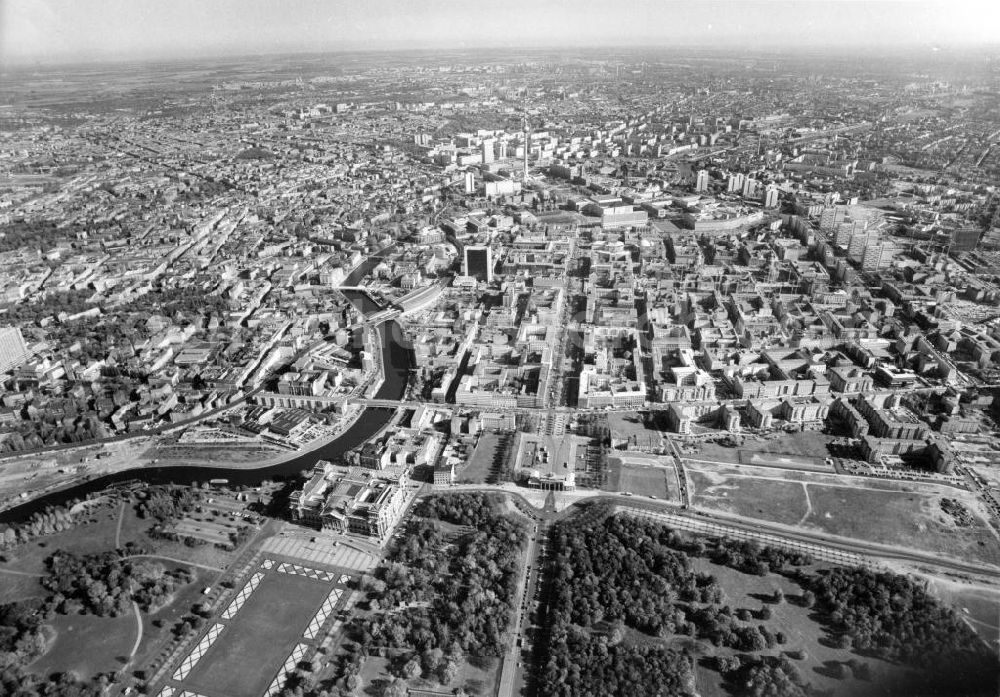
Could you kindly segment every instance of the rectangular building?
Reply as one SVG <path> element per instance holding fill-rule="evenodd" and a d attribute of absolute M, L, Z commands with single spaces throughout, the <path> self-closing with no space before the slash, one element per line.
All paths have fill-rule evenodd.
<path fill-rule="evenodd" d="M 0 373 L 7 372 L 23 364 L 30 355 L 20 330 L 16 327 L 0 328 Z"/>
<path fill-rule="evenodd" d="M 493 279 L 493 266 L 492 251 L 489 247 L 481 246 L 471 246 L 465 248 L 464 271 L 464 275 L 475 278 L 480 281 L 490 283 Z"/>

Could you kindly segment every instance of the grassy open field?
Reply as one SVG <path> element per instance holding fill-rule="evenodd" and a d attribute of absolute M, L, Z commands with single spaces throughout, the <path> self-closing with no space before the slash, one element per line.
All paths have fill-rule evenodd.
<path fill-rule="evenodd" d="M 87 514 L 81 514 L 76 518 L 82 523 L 70 529 L 48 535 L 41 536 L 4 552 L 5 561 L 0 563 L 0 569 L 8 569 L 25 573 L 42 574 L 46 573 L 44 560 L 55 551 L 61 549 L 71 550 L 79 554 L 94 554 L 114 549 L 117 525 L 121 506 L 116 502 L 107 501 L 106 505 L 96 506 Z M 123 544 L 127 538 L 123 531 Z M 4 580 L 10 577 L 4 576 Z"/>
<path fill-rule="evenodd" d="M 617 479 L 615 490 L 625 492 L 630 492 L 638 496 L 654 496 L 660 499 L 671 499 L 673 487 L 668 484 L 673 480 L 674 474 L 673 469 L 655 466 L 646 466 L 630 464 L 612 465 L 613 476 Z"/>
<path fill-rule="evenodd" d="M 0 565 L 0 604 L 29 599 L 35 597 L 40 597 L 44 596 L 44 590 L 39 584 L 39 578 L 33 575 L 13 573 L 5 573 L 2 569 L 8 565 Z"/>
<path fill-rule="evenodd" d="M 735 610 L 743 608 L 753 611 L 759 610 L 765 603 L 771 608 L 772 616 L 769 620 L 753 619 L 745 624 L 767 626 L 772 632 L 781 631 L 787 636 L 787 644 L 764 651 L 760 655 L 780 655 L 783 651 L 805 649 L 806 659 L 795 661 L 806 680 L 821 691 L 831 691 L 832 697 L 872 697 L 876 695 L 911 694 L 893 691 L 893 686 L 905 677 L 905 669 L 881 660 L 861 656 L 849 651 L 828 646 L 823 640 L 824 631 L 812 616 L 812 611 L 794 602 L 802 591 L 796 583 L 780 575 L 770 574 L 765 577 L 750 575 L 699 558 L 693 560 L 695 568 L 716 577 L 724 591 L 727 603 Z M 872 670 L 874 678 L 870 683 L 852 678 L 839 679 L 831 676 L 826 668 L 834 663 L 845 661 L 853 657 L 868 663 Z M 733 697 L 722 685 L 719 673 L 699 665 L 697 669 L 697 686 L 699 694 L 705 697 Z M 779 588 L 784 592 L 787 601 L 777 604 L 764 602 L 764 598 Z M 736 650 L 713 647 L 710 653 L 738 655 Z"/>
<path fill-rule="evenodd" d="M 913 548 L 950 556 L 1000 565 L 1000 543 L 983 520 L 976 518 L 978 524 L 972 527 L 959 527 L 940 507 L 942 496 L 918 491 L 894 491 L 808 485 L 812 511 L 803 526 L 835 534 L 887 544 Z M 959 492 L 947 492 L 949 498 L 959 498 Z"/>
<path fill-rule="evenodd" d="M 182 543 L 151 539 L 145 532 L 154 522 L 138 518 L 132 501 L 108 500 L 107 505 L 97 507 L 79 517 L 87 522 L 68 530 L 40 537 L 5 552 L 5 561 L 0 562 L 0 603 L 46 596 L 38 578 L 46 573 L 45 559 L 59 548 L 82 554 L 94 554 L 115 550 L 116 536 L 121 547 L 132 540 L 154 553 L 180 561 L 160 561 L 167 570 L 185 566 L 184 561 L 216 567 L 225 567 L 239 551 L 225 552 L 210 545 L 191 548 Z M 54 643 L 32 668 L 40 673 L 71 669 L 86 679 L 99 672 L 117 670 L 123 666 L 118 657 L 130 653 L 135 638 L 136 620 L 130 614 L 122 618 L 101 618 L 90 616 L 56 616 L 51 623 L 56 632 Z M 132 667 L 152 664 L 166 644 L 172 628 L 195 604 L 206 600 L 200 591 L 215 581 L 219 574 L 213 570 L 188 567 L 194 576 L 191 583 L 179 587 L 166 604 L 150 615 L 142 615 L 143 638 Z"/>
<path fill-rule="evenodd" d="M 798 524 L 809 512 L 807 499 L 801 483 L 769 479 L 718 475 L 708 472 L 689 470 L 688 477 L 692 500 L 695 506 L 753 518 L 758 518 L 789 525 Z"/>
<path fill-rule="evenodd" d="M 490 478 L 494 467 L 494 459 L 500 443 L 500 435 L 493 433 L 483 433 L 466 465 L 456 471 L 456 480 L 465 483 L 484 483 Z"/>
<path fill-rule="evenodd" d="M 29 666 L 31 671 L 41 676 L 57 672 L 73 672 L 81 678 L 89 678 L 98 673 L 118 670 L 125 664 L 136 636 L 136 621 L 130 612 L 116 618 L 81 615 L 57 615 L 47 623 L 56 631 L 56 637 L 48 651 Z"/>
<path fill-rule="evenodd" d="M 191 673 L 185 684 L 194 692 L 221 697 L 238 697 L 263 694 L 296 643 L 301 640 L 303 630 L 330 590 L 327 584 L 301 576 L 271 573 L 267 575 L 227 627 Z"/>
<path fill-rule="evenodd" d="M 825 532 L 830 534 L 1000 565 L 1000 542 L 982 518 L 978 516 L 967 492 L 938 484 L 874 480 L 842 479 L 798 472 L 769 473 L 748 468 L 693 465 L 688 467 L 693 505 L 712 510 Z M 973 516 L 974 525 L 962 528 L 940 508 L 943 497 L 964 500 Z"/>
<path fill-rule="evenodd" d="M 0 570 L 7 569 L 28 573 L 41 574 L 45 572 L 44 560 L 56 550 L 61 549 L 71 550 L 79 554 L 95 554 L 115 549 L 115 540 L 118 533 L 118 521 L 121 516 L 119 545 L 123 547 L 129 542 L 135 542 L 152 553 L 214 567 L 225 568 L 239 551 L 228 552 L 209 544 L 189 548 L 182 542 L 151 538 L 145 533 L 156 521 L 138 517 L 130 500 L 123 509 L 117 501 L 95 510 L 84 518 L 92 521 L 61 532 L 39 537 L 4 553 L 8 561 L 0 563 Z M 14 576 L 0 574 L 0 600 L 17 599 L 1 581 Z"/>

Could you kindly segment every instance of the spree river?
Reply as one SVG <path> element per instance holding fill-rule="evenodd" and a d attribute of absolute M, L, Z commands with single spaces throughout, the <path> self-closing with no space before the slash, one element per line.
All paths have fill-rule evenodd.
<path fill-rule="evenodd" d="M 395 410 L 383 408 L 366 408 L 354 423 L 336 439 L 319 448 L 279 464 L 254 469 L 187 466 L 183 465 L 129 469 L 91 479 L 44 495 L 22 504 L 0 512 L 0 523 L 18 522 L 49 506 L 56 505 L 100 491 L 114 483 L 137 480 L 151 484 L 185 484 L 200 483 L 215 479 L 227 479 L 231 485 L 257 486 L 266 479 L 295 476 L 303 470 L 311 469 L 318 460 L 336 460 L 344 453 L 363 443 L 382 429 L 392 418 Z M 401 399 L 404 395 L 413 359 L 412 350 L 402 342 L 402 329 L 394 321 L 382 324 L 379 329 L 382 339 L 382 355 L 385 379 L 375 397 L 381 399 Z M 381 308 L 367 295 L 358 291 L 345 291 L 345 295 L 359 309 L 367 314 Z M 356 285 L 381 260 L 371 257 L 350 275 L 343 285 Z"/>

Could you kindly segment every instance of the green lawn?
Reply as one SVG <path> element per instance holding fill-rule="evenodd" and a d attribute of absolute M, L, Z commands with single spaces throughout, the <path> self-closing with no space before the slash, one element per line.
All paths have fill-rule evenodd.
<path fill-rule="evenodd" d="M 272 572 L 268 574 L 191 673 L 185 684 L 191 691 L 216 697 L 238 697 L 263 694 L 296 644 L 305 641 L 302 636 L 304 630 L 330 590 L 330 585 L 306 577 Z"/>
<path fill-rule="evenodd" d="M 40 585 L 37 577 L 0 573 L 0 603 L 6 603 L 24 600 L 34 597 L 41 597 L 46 593 Z M 4 569 L 7 565 L 0 565 Z"/>
<path fill-rule="evenodd" d="M 130 652 L 136 636 L 136 621 L 130 612 L 116 618 L 105 618 L 88 615 L 56 615 L 48 624 L 56 631 L 56 637 L 49 650 L 30 666 L 30 670 L 41 676 L 57 672 L 73 672 L 81 678 L 89 678 L 97 673 L 117 670 L 122 667 Z"/>

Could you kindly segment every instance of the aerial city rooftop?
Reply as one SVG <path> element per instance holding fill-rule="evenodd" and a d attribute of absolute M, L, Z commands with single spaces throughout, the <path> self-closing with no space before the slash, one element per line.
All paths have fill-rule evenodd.
<path fill-rule="evenodd" d="M 186 558 L 204 589 L 200 617 L 157 652 L 128 656 L 131 683 L 160 695 L 285 694 L 306 684 L 303 656 L 344 695 L 395 670 L 380 694 L 425 695 L 431 686 L 490 684 L 475 694 L 625 694 L 586 690 L 570 654 L 635 648 L 622 627 L 654 643 L 676 634 L 742 652 L 757 641 L 712 628 L 732 587 L 770 598 L 799 587 L 795 609 L 774 601 L 779 621 L 819 604 L 833 618 L 833 576 L 814 564 L 982 584 L 970 620 L 947 614 L 949 638 L 989 634 L 1000 571 L 1000 150 L 996 62 L 923 57 L 863 62 L 804 54 L 735 56 L 711 51 L 527 50 L 279 58 L 101 68 L 102 79 L 40 67 L 11 73 L 0 108 L 0 517 L 0 542 L 22 579 L 72 566 L 19 567 L 29 546 L 119 512 L 112 557 Z M 204 669 L 279 578 L 291 603 L 305 578 L 326 584 L 304 632 L 277 640 L 280 661 L 211 683 Z M 686 608 L 641 621 L 631 603 L 589 595 L 586 567 L 617 589 L 604 548 L 620 532 L 622 565 L 655 558 L 634 604 L 653 615 L 650 589 Z M 887 662 L 906 653 L 837 625 L 830 642 L 776 651 L 768 671 L 796 657 L 822 665 L 827 650 L 877 647 Z M 756 678 L 735 654 L 705 659 L 729 686 Z M 143 546 L 121 529 L 132 507 L 154 524 Z M 829 689 L 848 664 L 832 654 L 812 680 Z M 705 678 L 689 655 L 674 695 Z M 891 596 L 919 600 L 926 579 Z M 450 613 L 483 626 L 433 624 Z M 531 603 L 555 613 L 549 625 L 532 613 Z M 483 669 L 464 655 L 501 658 Z M 768 650 L 783 643 L 760 624 Z M 772 616 L 739 608 L 743 622 Z M 541 688 L 521 693 L 532 669 Z"/>

